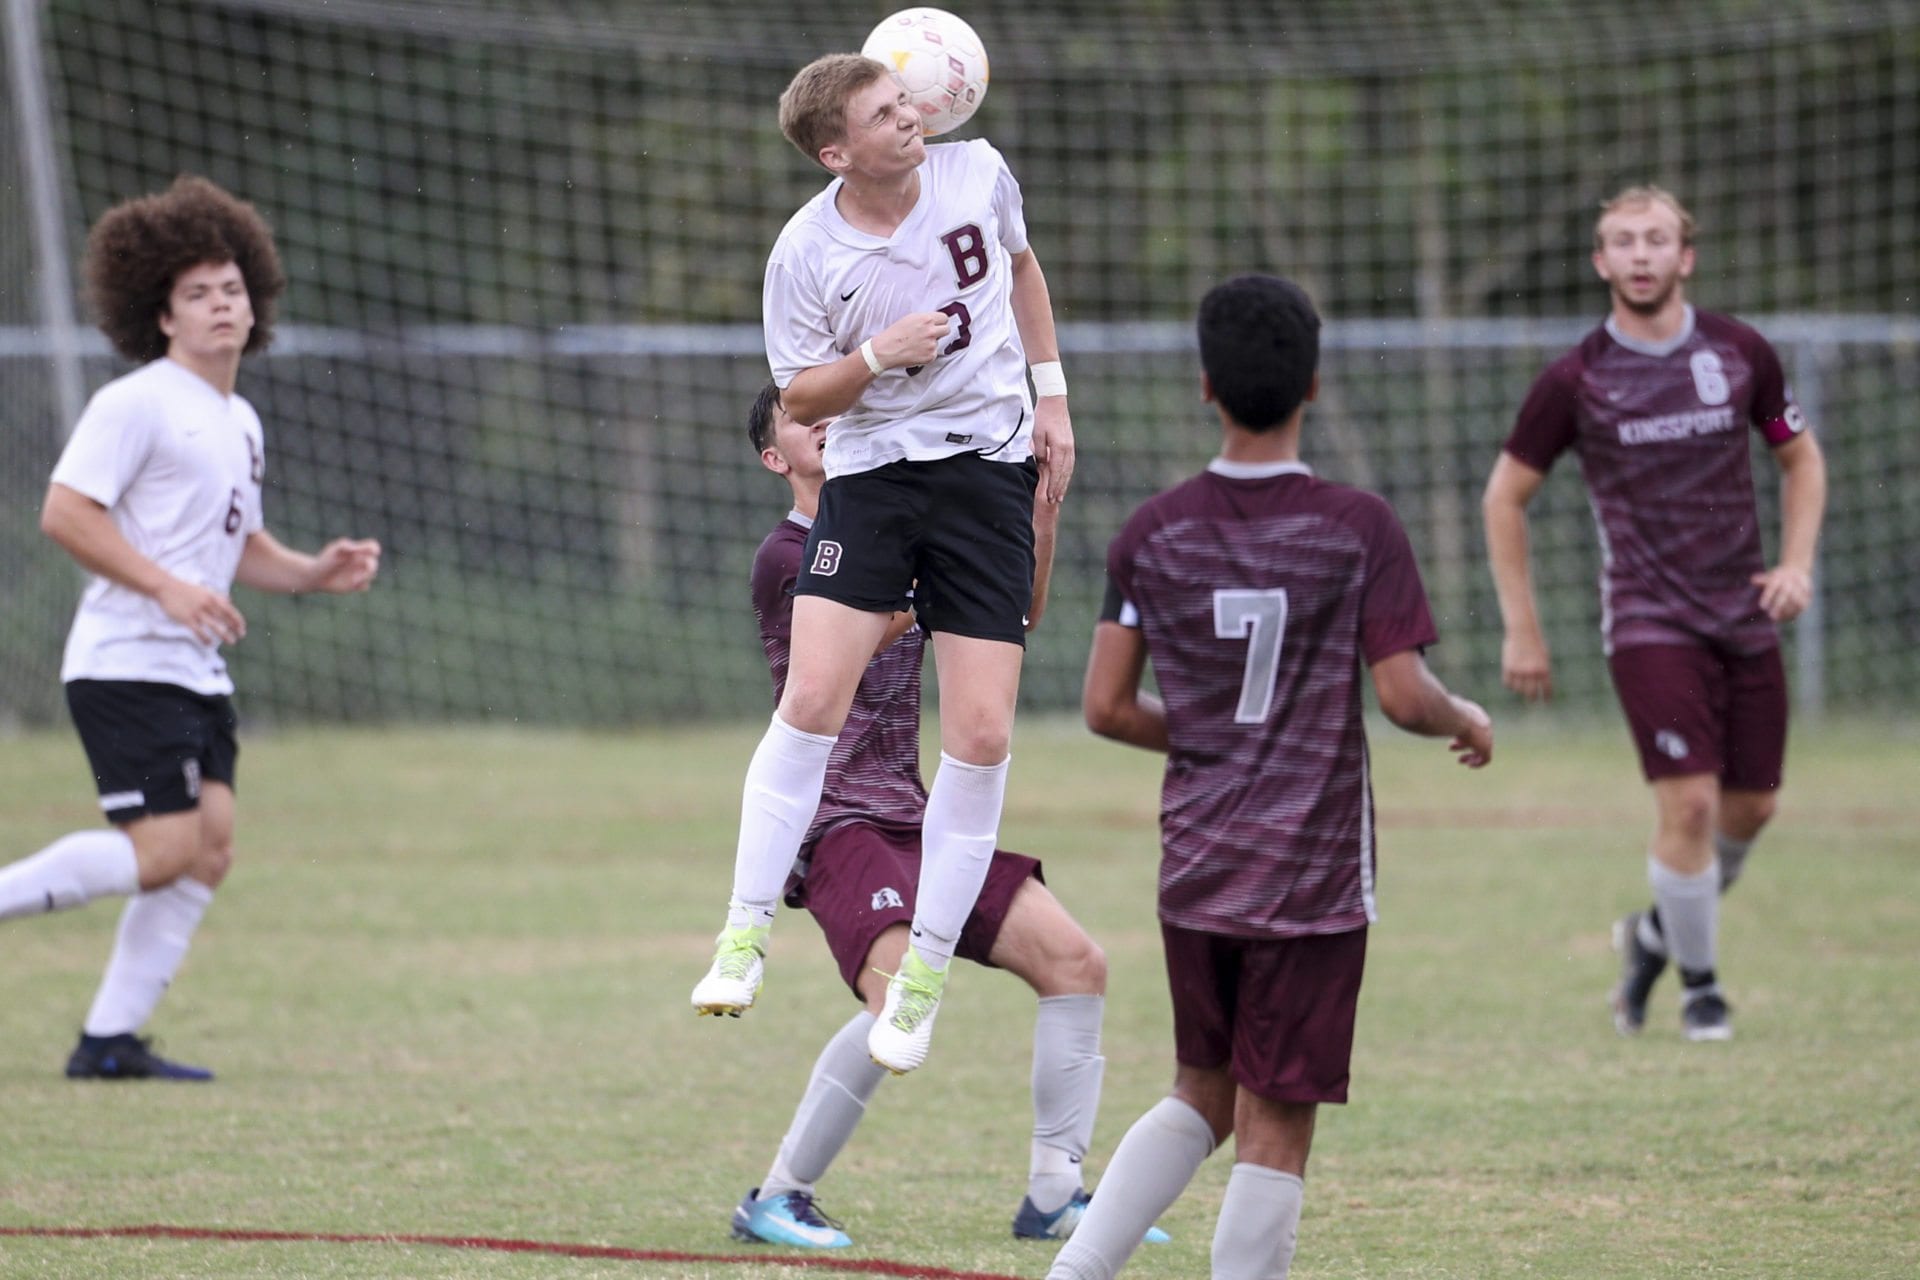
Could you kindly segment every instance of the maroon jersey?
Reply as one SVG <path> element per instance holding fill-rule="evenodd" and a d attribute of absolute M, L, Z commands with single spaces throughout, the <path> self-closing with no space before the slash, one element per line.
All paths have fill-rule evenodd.
<path fill-rule="evenodd" d="M 870 662 L 860 682 L 846 722 L 831 754 L 820 806 L 802 844 L 802 862 L 809 858 L 814 840 L 831 827 L 853 819 L 918 828 L 925 812 L 926 794 L 919 771 L 920 682 L 925 635 L 915 626 Z M 811 520 L 792 512 L 765 539 L 756 554 L 752 572 L 752 598 L 769 667 L 777 706 L 789 670 L 793 586 L 798 575 Z"/>
<path fill-rule="evenodd" d="M 1298 462 L 1249 468 L 1216 460 L 1206 472 L 1150 500 L 1135 512 L 1109 547 L 1106 619 L 1141 629 L 1166 712 L 1170 743 L 1161 807 L 1160 919 L 1178 927 L 1248 939 L 1351 931 L 1374 920 L 1374 831 L 1361 696 L 1361 666 L 1436 641 L 1434 625 L 1407 537 L 1386 501 L 1367 492 L 1318 480 Z"/>
<path fill-rule="evenodd" d="M 1542 473 L 1570 446 L 1578 455 L 1601 539 L 1602 630 L 1607 652 L 1649 644 L 1704 643 L 1748 655 L 1777 646 L 1777 630 L 1761 609 L 1752 576 L 1764 570 L 1746 427 L 1778 447 L 1805 429 L 1775 353 L 1758 332 L 1728 316 L 1690 309 L 1680 335 L 1657 347 L 1624 337 L 1609 320 L 1541 374 L 1528 394 L 1504 450 Z"/>

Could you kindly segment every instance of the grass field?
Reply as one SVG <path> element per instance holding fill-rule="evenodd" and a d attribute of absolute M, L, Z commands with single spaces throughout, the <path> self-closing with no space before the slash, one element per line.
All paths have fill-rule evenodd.
<path fill-rule="evenodd" d="M 729 1208 L 765 1168 L 821 1041 L 852 1010 L 809 920 L 784 919 L 763 1004 L 741 1022 L 694 1019 L 687 1006 L 727 889 L 738 782 L 754 733 L 740 728 L 597 736 L 475 730 L 290 733 L 249 738 L 243 763 L 240 860 L 154 1023 L 166 1049 L 220 1070 L 212 1087 L 76 1085 L 58 1074 L 109 947 L 116 905 L 0 925 L 0 1229 L 162 1224 L 218 1230 L 485 1236 L 715 1255 L 740 1253 L 725 1231 Z M 1322 1111 L 1295 1277 L 1910 1277 L 1920 1273 L 1920 744 L 1912 730 L 1838 725 L 1796 733 L 1784 808 L 1727 907 L 1722 951 L 1739 1037 L 1725 1046 L 1682 1043 L 1669 985 L 1642 1040 L 1615 1038 L 1602 999 L 1614 972 L 1606 925 L 1641 899 L 1647 804 L 1617 725 L 1559 731 L 1537 720 L 1508 729 L 1492 769 L 1469 776 L 1437 745 L 1375 730 L 1383 880 L 1348 1107 Z M 1007 1238 L 1025 1175 L 1030 996 L 1008 977 L 966 970 L 958 979 L 927 1070 L 882 1087 L 865 1127 L 820 1191 L 867 1259 L 1004 1275 L 1041 1276 L 1053 1249 Z M 1152 905 L 1157 764 L 1059 721 L 1022 724 L 1004 841 L 1046 858 L 1052 884 L 1110 954 L 1106 1090 L 1091 1170 L 1171 1078 L 1170 1039 Z M 424 1245 L 0 1237 L 0 1276 L 738 1277 L 818 1274 L 784 1266 L 483 1253 Z M 92 820 L 78 749 L 67 735 L 0 739 L 0 862 Z M 1176 1242 L 1136 1254 L 1129 1277 L 1202 1277 L 1228 1160 L 1217 1155 L 1165 1221 Z"/>

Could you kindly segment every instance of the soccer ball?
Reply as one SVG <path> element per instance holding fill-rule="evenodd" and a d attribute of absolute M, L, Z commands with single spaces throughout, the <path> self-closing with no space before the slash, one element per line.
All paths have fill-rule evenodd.
<path fill-rule="evenodd" d="M 974 114 L 988 89 L 989 69 L 984 46 L 970 26 L 956 15 L 937 8 L 923 7 L 902 10 L 881 21 L 867 38 L 860 52 L 888 66 L 905 88 L 911 102 L 921 115 L 924 135 L 935 136 L 957 128 Z"/>

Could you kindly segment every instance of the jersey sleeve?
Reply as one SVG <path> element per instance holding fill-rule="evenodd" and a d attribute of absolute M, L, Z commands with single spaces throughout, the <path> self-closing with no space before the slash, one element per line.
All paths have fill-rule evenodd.
<path fill-rule="evenodd" d="M 1106 568 L 1106 588 L 1099 619 L 1137 628 L 1141 625 L 1138 603 L 1134 596 L 1133 562 L 1141 543 L 1145 540 L 1146 512 L 1137 510 L 1110 543 Z"/>
<path fill-rule="evenodd" d="M 1576 437 L 1577 381 L 1572 357 L 1566 357 L 1549 366 L 1534 382 L 1518 413 L 1514 426 L 1504 445 L 1504 451 L 1537 471 L 1546 472 L 1560 454 L 1573 444 Z"/>
<path fill-rule="evenodd" d="M 115 505 L 143 468 L 152 449 L 154 415 L 129 412 L 128 400 L 109 389 L 95 395 L 81 415 L 52 473 L 51 480 L 110 508 Z"/>
<path fill-rule="evenodd" d="M 777 246 L 775 256 L 769 261 L 763 284 L 763 327 L 765 344 L 773 381 L 784 390 L 803 371 L 835 362 L 844 354 L 837 349 L 824 302 L 805 280 L 787 264 Z"/>
<path fill-rule="evenodd" d="M 1024 218 L 1024 205 L 1020 187 L 1001 154 L 989 144 L 982 142 L 991 158 L 995 169 L 992 206 L 999 225 L 1000 242 L 1010 254 L 1017 255 L 1029 249 L 1028 231 Z"/>
<path fill-rule="evenodd" d="M 1360 614 L 1360 647 L 1365 662 L 1370 665 L 1409 649 L 1423 649 L 1439 640 L 1411 544 L 1396 515 L 1384 500 L 1374 498 L 1363 529 L 1368 555 Z"/>
<path fill-rule="evenodd" d="M 248 443 L 250 458 L 251 484 L 248 488 L 243 521 L 243 534 L 249 537 L 264 530 L 264 489 L 265 467 L 264 432 L 257 415 L 249 403 L 248 410 L 251 421 Z"/>
<path fill-rule="evenodd" d="M 1785 444 L 1803 432 L 1808 425 L 1786 382 L 1783 368 L 1773 347 L 1759 334 L 1750 330 L 1742 334 L 1746 357 L 1753 371 L 1753 381 L 1750 411 L 1751 424 L 1774 448 Z"/>
<path fill-rule="evenodd" d="M 804 542 L 798 538 L 783 536 L 784 530 L 777 530 L 762 543 L 754 561 L 751 576 L 752 599 L 762 639 L 789 640 L 791 636 L 792 594 L 804 549 Z"/>

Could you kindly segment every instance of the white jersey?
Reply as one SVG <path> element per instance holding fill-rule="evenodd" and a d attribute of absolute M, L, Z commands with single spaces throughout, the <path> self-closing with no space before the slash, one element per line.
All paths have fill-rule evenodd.
<path fill-rule="evenodd" d="M 102 387 L 90 400 L 52 474 L 52 480 L 102 504 L 132 547 L 173 575 L 223 594 L 229 593 L 247 538 L 262 528 L 263 432 L 255 409 L 240 395 L 224 395 L 201 377 L 170 359 L 160 358 Z M 163 682 L 211 695 L 231 693 L 234 688 L 216 644 L 202 642 L 149 597 L 95 575 L 84 592 L 67 641 L 61 680 L 100 679 Z"/>
<path fill-rule="evenodd" d="M 823 463 L 829 477 L 866 471 L 896 461 L 934 459 L 972 451 L 999 461 L 1022 462 L 1031 456 L 1032 405 L 1027 386 L 1025 354 L 1013 316 L 1011 256 L 1028 248 L 1020 189 L 999 152 L 983 139 L 927 146 L 917 204 L 890 237 L 878 237 L 851 227 L 835 205 L 843 184 L 838 178 L 788 220 L 770 255 L 762 294 L 765 340 L 774 381 L 783 388 L 804 370 L 833 363 L 908 314 L 942 310 L 952 317 L 948 337 L 928 366 L 890 369 L 878 376 L 829 430 Z"/>

